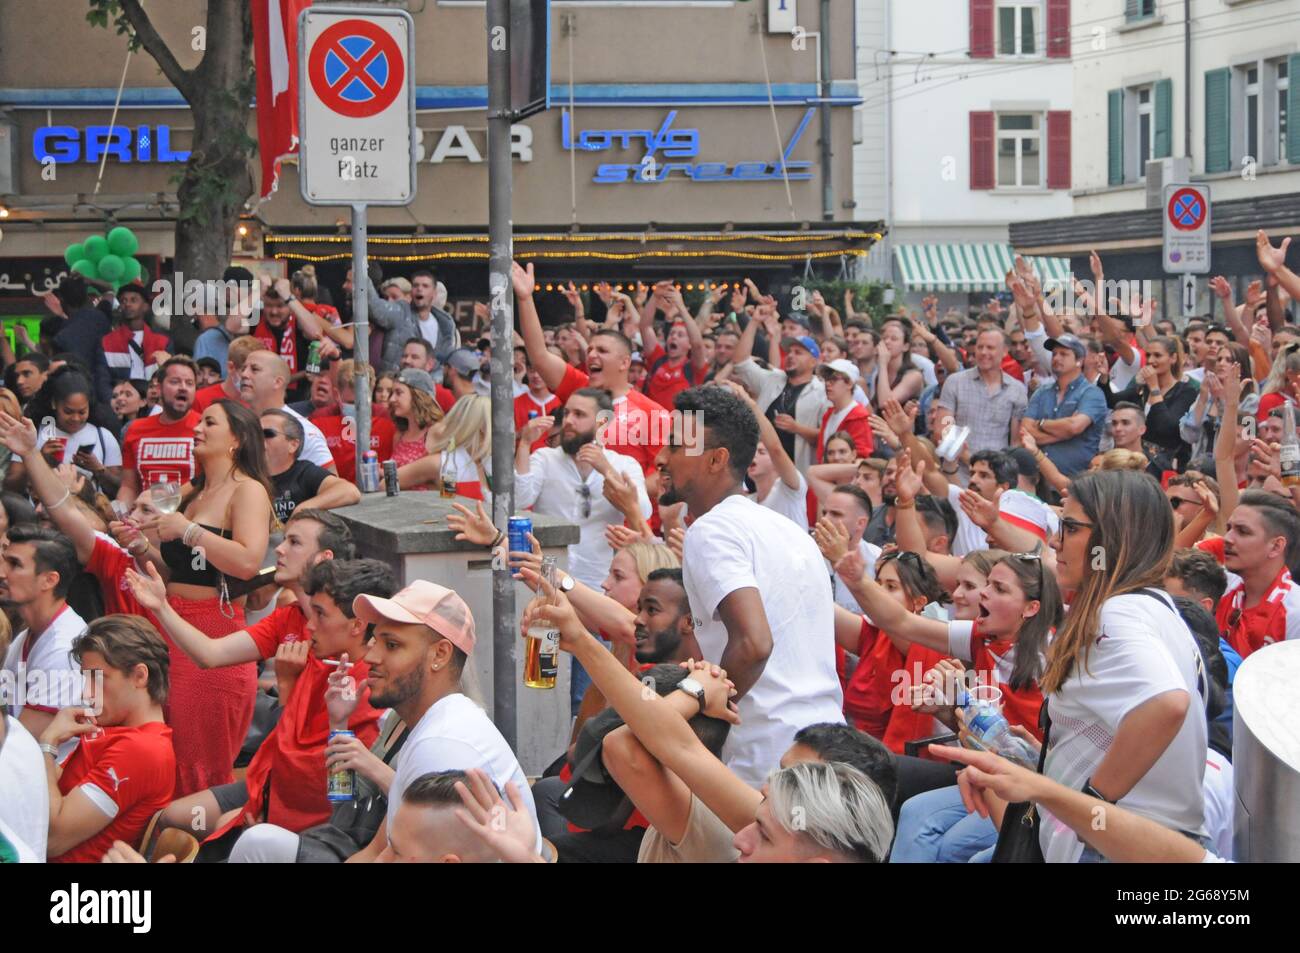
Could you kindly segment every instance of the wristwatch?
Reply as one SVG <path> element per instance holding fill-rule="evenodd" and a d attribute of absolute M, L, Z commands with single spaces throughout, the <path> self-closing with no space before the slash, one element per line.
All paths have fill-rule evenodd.
<path fill-rule="evenodd" d="M 565 573 L 557 582 L 560 591 L 567 593 L 572 591 L 575 586 L 575 581 L 572 576 Z"/>
<path fill-rule="evenodd" d="M 699 704 L 700 712 L 703 713 L 706 706 L 706 699 L 704 687 L 690 676 L 681 680 L 677 686 L 678 690 L 682 691 L 695 698 Z"/>

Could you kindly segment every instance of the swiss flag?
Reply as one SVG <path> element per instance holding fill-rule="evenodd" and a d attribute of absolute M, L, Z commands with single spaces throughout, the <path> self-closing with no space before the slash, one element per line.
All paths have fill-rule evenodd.
<path fill-rule="evenodd" d="M 262 168 L 260 198 L 267 199 L 277 187 L 280 162 L 285 157 L 296 153 L 298 145 L 298 86 L 297 24 L 300 12 L 311 5 L 311 0 L 252 0 L 258 137 Z"/>

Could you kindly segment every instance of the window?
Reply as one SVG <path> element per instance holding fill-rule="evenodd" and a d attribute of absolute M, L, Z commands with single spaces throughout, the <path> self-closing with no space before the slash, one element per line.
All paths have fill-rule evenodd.
<path fill-rule="evenodd" d="M 1244 155 L 1257 158 L 1261 156 L 1259 132 L 1260 128 L 1260 108 L 1261 90 L 1258 67 L 1250 67 L 1245 70 Z"/>
<path fill-rule="evenodd" d="M 1275 85 L 1276 99 L 1277 155 L 1280 160 L 1287 155 L 1287 125 L 1288 121 L 1287 108 L 1289 89 L 1289 76 L 1288 61 L 1284 59 L 1275 63 L 1276 77 Z"/>
<path fill-rule="evenodd" d="M 997 39 L 999 55 L 1010 56 L 1031 56 L 1040 54 L 1037 38 L 1037 28 L 1040 4 L 1036 2 L 1031 3 L 999 2 L 997 13 Z"/>
<path fill-rule="evenodd" d="M 1152 87 L 1146 86 L 1136 89 L 1137 117 L 1137 136 L 1136 177 L 1138 181 L 1145 181 L 1146 162 L 1154 157 L 1154 131 L 1153 127 L 1154 107 Z"/>
<path fill-rule="evenodd" d="M 1040 114 L 999 114 L 997 125 L 997 188 L 1041 188 L 1043 184 L 1042 122 Z"/>
<path fill-rule="evenodd" d="M 1156 0 L 1125 0 L 1125 18 L 1128 23 L 1154 17 L 1156 13 Z"/>

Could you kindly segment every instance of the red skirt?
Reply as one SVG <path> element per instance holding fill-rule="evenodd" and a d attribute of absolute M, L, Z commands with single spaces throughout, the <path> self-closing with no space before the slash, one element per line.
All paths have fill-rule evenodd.
<path fill-rule="evenodd" d="M 167 723 L 172 727 L 176 764 L 175 798 L 234 781 L 233 766 L 252 721 L 257 685 L 256 662 L 203 670 L 164 633 L 170 652 L 170 690 L 164 711 Z M 168 602 L 182 618 L 211 638 L 220 638 L 245 628 L 242 606 L 234 605 L 234 618 L 223 616 L 217 597 L 195 601 L 169 595 Z"/>

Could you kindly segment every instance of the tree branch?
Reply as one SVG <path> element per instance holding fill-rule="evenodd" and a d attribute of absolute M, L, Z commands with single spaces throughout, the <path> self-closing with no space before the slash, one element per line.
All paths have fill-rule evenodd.
<path fill-rule="evenodd" d="M 181 66 L 166 43 L 155 29 L 148 15 L 143 9 L 138 0 L 120 0 L 122 14 L 130 24 L 140 44 L 152 56 L 168 79 L 192 107 L 192 73 Z"/>

